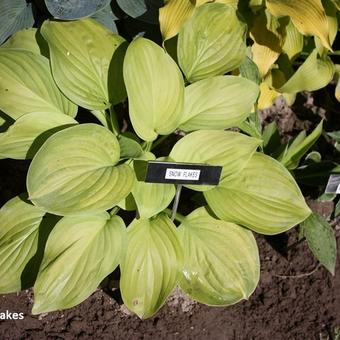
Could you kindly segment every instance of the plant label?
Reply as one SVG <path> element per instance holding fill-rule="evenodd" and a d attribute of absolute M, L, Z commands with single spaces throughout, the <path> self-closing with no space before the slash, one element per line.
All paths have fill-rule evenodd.
<path fill-rule="evenodd" d="M 337 175 L 331 175 L 329 178 L 328 183 L 326 188 L 325 193 L 330 194 L 340 194 L 340 174 L 335 174 Z"/>
<path fill-rule="evenodd" d="M 150 161 L 142 163 L 144 161 L 134 161 L 139 163 L 139 170 L 144 164 L 145 170 L 139 171 L 144 174 L 137 179 L 150 183 L 158 183 L 181 184 L 211 185 L 215 185 L 219 184 L 222 168 L 221 166 L 214 166 L 202 164 L 168 162 L 154 161 Z"/>

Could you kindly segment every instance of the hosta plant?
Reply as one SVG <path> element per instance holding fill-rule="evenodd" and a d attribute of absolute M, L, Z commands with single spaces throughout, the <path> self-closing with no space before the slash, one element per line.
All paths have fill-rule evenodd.
<path fill-rule="evenodd" d="M 273 66 L 282 51 L 286 36 L 301 37 L 302 23 L 295 15 L 299 8 L 290 1 L 267 1 L 267 9 L 260 0 L 245 10 L 243 19 L 237 11 L 237 1 L 222 1 L 215 3 L 176 1 L 169 0 L 160 11 L 160 25 L 164 40 L 163 47 L 140 35 L 130 43 L 92 18 L 69 21 L 46 19 L 40 28 L 17 31 L 0 48 L 0 110 L 5 129 L 0 135 L 0 158 L 31 159 L 27 177 L 27 192 L 10 200 L 0 209 L 0 293 L 10 293 L 32 286 L 34 293 L 34 314 L 72 307 L 82 302 L 119 266 L 121 272 L 119 287 L 125 305 L 143 319 L 157 313 L 177 284 L 188 295 L 199 302 L 216 306 L 230 305 L 249 298 L 258 284 L 260 271 L 259 254 L 253 232 L 268 235 L 281 233 L 304 221 L 311 213 L 293 177 L 285 165 L 299 162 L 295 151 L 277 160 L 264 153 L 263 138 L 257 119 L 258 100 L 263 94 L 263 89 L 280 69 Z M 187 185 L 187 192 L 192 194 L 193 200 L 180 203 L 186 211 L 185 217 L 177 211 L 174 222 L 170 217 L 176 187 L 172 184 L 147 183 L 140 179 L 136 162 L 154 160 L 207 164 L 223 167 L 219 185 Z M 316 48 L 297 72 L 280 89 L 290 95 L 302 90 L 301 85 L 308 73 L 324 70 L 320 77 L 325 85 L 333 74 L 333 66 L 326 55 L 331 42 L 324 29 L 314 25 L 305 32 L 316 35 Z M 292 17 L 283 19 L 285 32 L 294 32 L 273 40 L 281 44 L 271 65 L 255 66 L 260 47 L 255 23 L 251 35 L 256 42 L 251 55 L 246 43 L 247 21 L 252 16 L 262 24 L 265 17 L 275 33 L 284 13 Z M 178 35 L 178 39 L 172 41 L 167 52 L 167 40 Z M 325 15 L 319 3 L 315 1 L 320 16 Z"/>

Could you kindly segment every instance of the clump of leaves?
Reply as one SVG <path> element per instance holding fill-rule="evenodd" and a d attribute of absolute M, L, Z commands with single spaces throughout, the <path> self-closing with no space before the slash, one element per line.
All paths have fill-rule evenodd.
<path fill-rule="evenodd" d="M 282 154 L 281 162 L 263 153 L 263 138 L 257 115 L 258 98 L 263 96 L 263 84 L 281 70 L 273 66 L 287 42 L 278 32 L 290 28 L 298 38 L 302 28 L 318 37 L 321 41 L 297 72 L 282 87 L 284 93 L 293 94 L 301 90 L 308 74 L 322 70 L 322 82 L 312 78 L 313 88 L 325 84 L 333 74 L 333 67 L 323 48 L 330 49 L 330 40 L 319 24 L 303 28 L 295 13 L 301 7 L 311 16 L 304 0 L 298 6 L 286 1 L 267 1 L 267 10 L 261 2 L 251 1 L 241 19 L 236 0 L 219 3 L 168 1 L 160 11 L 160 26 L 165 40 L 178 35 L 175 53 L 166 52 L 167 42 L 161 47 L 149 39 L 137 37 L 130 43 L 92 18 L 70 21 L 45 20 L 40 29 L 21 30 L 10 37 L 0 48 L 0 108 L 7 130 L 0 134 L 0 158 L 32 159 L 27 177 L 27 195 L 15 197 L 0 209 L 0 293 L 8 293 L 32 286 L 35 294 L 33 313 L 41 313 L 74 306 L 88 297 L 104 279 L 119 266 L 121 271 L 120 288 L 124 303 L 141 318 L 148 318 L 157 312 L 177 284 L 193 299 L 209 305 L 231 305 L 249 297 L 257 286 L 260 270 L 258 249 L 252 232 L 271 235 L 283 232 L 305 220 L 311 213 L 293 177 L 284 165 L 292 168 L 300 161 L 301 147 Z M 187 185 L 188 189 L 198 192 L 200 201 L 187 216 L 176 215 L 177 226 L 169 217 L 168 207 L 175 196 L 174 184 L 146 183 L 138 180 L 137 160 L 150 160 L 154 159 L 222 166 L 221 182 L 214 186 Z M 261 24 L 265 16 L 274 32 L 275 41 L 282 45 L 272 63 L 258 72 L 256 66 L 258 49 L 264 48 L 264 54 L 272 55 L 271 45 L 263 47 L 254 27 L 247 23 L 255 42 L 252 61 L 246 44 L 247 20 L 258 20 Z M 168 135 L 174 135 L 178 140 L 166 154 L 161 144 Z M 97 123 L 78 124 L 85 109 L 93 114 Z M 135 218 L 126 227 L 121 210 L 136 211 Z M 145 13 L 128 5 L 130 1 L 117 2 L 142 18 Z M 117 114 L 128 98 L 128 107 L 123 116 Z M 324 11 L 315 0 L 317 10 L 323 24 Z M 290 15 L 291 19 L 280 20 L 275 16 L 284 14 Z M 237 126 L 248 133 L 225 130 Z M 71 13 L 71 8 L 57 13 Z M 242 0 L 238 5 L 242 14 Z M 179 131 L 186 136 L 179 139 Z"/>

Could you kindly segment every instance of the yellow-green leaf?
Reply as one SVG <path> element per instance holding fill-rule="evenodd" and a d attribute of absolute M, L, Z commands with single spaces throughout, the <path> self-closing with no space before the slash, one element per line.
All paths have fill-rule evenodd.
<path fill-rule="evenodd" d="M 335 93 L 335 97 L 340 103 L 340 65 L 336 64 L 335 67 L 335 72 L 337 84 L 336 83 Z"/>
<path fill-rule="evenodd" d="M 183 115 L 182 113 L 180 128 L 185 131 L 191 131 L 201 129 L 223 129 L 237 126 L 248 117 L 259 94 L 259 89 L 258 85 L 251 81 L 241 77 L 231 76 L 218 76 L 202 80 L 190 85 L 185 88 L 185 97 Z"/>
<path fill-rule="evenodd" d="M 218 187 L 204 193 L 206 199 L 210 207 L 219 218 L 245 226 L 259 233 L 270 235 L 281 233 L 291 228 L 304 220 L 312 213 L 306 204 L 299 188 L 292 176 L 284 166 L 277 161 L 270 157 L 260 153 L 256 153 L 248 163 L 242 172 L 236 178 L 223 180 Z"/>
<path fill-rule="evenodd" d="M 80 303 L 93 293 L 103 279 L 117 267 L 121 260 L 125 246 L 126 230 L 123 220 L 117 216 L 110 217 L 107 212 L 91 216 L 75 216 L 62 218 L 56 225 L 49 236 L 46 246 L 43 259 L 34 288 L 34 304 L 32 314 L 44 313 L 61 309 L 70 308 Z"/>
<path fill-rule="evenodd" d="M 159 13 L 159 19 L 161 32 L 164 40 L 169 39 L 177 35 L 181 27 L 186 20 L 191 17 L 195 5 L 192 0 L 169 0 L 164 7 L 160 8 Z"/>
<path fill-rule="evenodd" d="M 272 14 L 276 16 L 290 16 L 297 29 L 303 34 L 313 35 L 317 36 L 321 39 L 322 43 L 327 49 L 331 50 L 329 32 L 330 34 L 328 22 L 324 8 L 323 8 L 321 0 L 267 0 L 266 3 L 267 7 Z"/>
<path fill-rule="evenodd" d="M 196 8 L 191 18 L 185 23 L 180 31 L 178 39 L 178 57 L 179 63 L 188 81 L 192 82 L 217 75 L 222 75 L 238 67 L 243 61 L 246 56 L 246 47 L 245 40 L 246 26 L 238 18 L 234 7 L 218 3 L 208 3 Z"/>
<path fill-rule="evenodd" d="M 304 41 L 303 35 L 300 33 L 294 25 L 292 21 L 290 19 L 289 23 L 286 28 L 286 38 L 284 44 L 282 48 L 283 52 L 287 54 L 290 60 L 294 60 L 300 53 L 303 49 Z"/>
<path fill-rule="evenodd" d="M 255 151 L 262 141 L 244 135 L 236 132 L 217 130 L 199 130 L 187 135 L 177 142 L 170 153 L 170 158 L 177 162 L 200 163 L 219 166 L 223 166 L 222 178 L 226 178 L 237 175 L 245 166 Z M 193 185 L 189 187 L 199 191 L 209 190 L 213 186 L 199 186 Z"/>
<path fill-rule="evenodd" d="M 230 5 L 236 8 L 238 8 L 237 7 L 239 0 L 212 0 L 214 1 L 208 0 L 196 0 L 196 5 L 197 7 L 209 2 L 222 3 L 228 5 Z"/>
<path fill-rule="evenodd" d="M 315 143 L 322 133 L 323 127 L 323 121 L 321 121 L 313 131 L 313 132 L 306 137 L 306 133 L 303 129 L 298 136 L 289 146 L 278 160 L 288 169 L 291 170 L 297 168 L 301 159 L 313 145 Z"/>
<path fill-rule="evenodd" d="M 327 19 L 328 23 L 329 31 L 329 35 L 330 45 L 332 46 L 334 42 L 338 32 L 338 20 L 337 15 L 338 11 L 336 7 L 332 1 L 330 0 L 323 0 L 323 4 Z M 319 37 L 315 36 L 315 44 L 321 56 L 322 55 L 326 55 L 328 51 L 328 49 L 324 47 L 322 42 Z"/>
<path fill-rule="evenodd" d="M 20 291 L 22 288 L 22 274 L 27 264 L 36 253 L 38 245 L 38 237 L 39 227 L 45 213 L 44 211 L 26 202 L 18 196 L 6 203 L 0 210 L 0 273 L 1 277 L 0 284 L 0 293 L 2 294 Z"/>
<path fill-rule="evenodd" d="M 55 132 L 55 128 L 78 123 L 72 118 L 64 114 L 54 114 L 38 112 L 34 112 L 23 115 L 14 122 L 5 133 L 0 133 L 0 159 L 4 158 L 21 159 L 29 159 L 33 157 L 35 153 L 47 138 Z"/>
<path fill-rule="evenodd" d="M 102 25 L 92 19 L 85 19 L 74 21 L 45 21 L 41 29 L 41 33 L 49 45 L 53 77 L 61 90 L 72 100 L 79 105 L 91 110 L 101 110 L 107 108 L 112 104 L 116 104 L 125 98 L 125 91 L 122 74 L 122 66 L 125 49 L 124 39 L 117 34 L 112 32 Z"/>
<path fill-rule="evenodd" d="M 129 112 L 132 124 L 139 137 L 147 141 L 155 140 L 159 134 L 164 135 L 170 134 L 178 127 L 180 115 L 182 111 L 184 95 L 184 84 L 182 75 L 176 64 L 170 56 L 160 47 L 150 40 L 143 38 L 137 38 L 132 42 L 128 48 L 124 62 L 124 78 L 128 94 L 129 102 Z"/>
<path fill-rule="evenodd" d="M 281 53 L 286 36 L 286 27 L 288 23 L 287 18 L 277 18 L 270 14 L 269 10 L 265 10 L 256 15 L 251 30 L 251 36 L 254 41 L 252 48 L 253 61 L 256 63 L 263 78 L 266 75 Z"/>
<path fill-rule="evenodd" d="M 332 80 L 334 73 L 334 65 L 329 57 L 319 57 L 317 49 L 314 49 L 312 53 L 308 57 L 289 80 L 279 89 L 280 92 L 295 93 L 303 91 L 314 91 L 324 87 Z"/>
<path fill-rule="evenodd" d="M 16 119 L 27 113 L 36 112 L 67 114 L 73 117 L 77 114 L 77 106 L 71 102 L 60 92 L 53 79 L 50 70 L 48 59 L 42 56 L 26 50 L 0 48 L 0 109 L 12 118 Z"/>
<path fill-rule="evenodd" d="M 27 179 L 27 187 L 31 201 L 36 205 L 47 211 L 57 215 L 68 215 L 98 213 L 111 208 L 118 203 L 130 193 L 135 179 L 132 169 L 126 164 L 115 166 L 120 158 L 119 144 L 115 136 L 107 129 L 95 124 L 84 124 L 71 127 L 56 133 L 47 140 L 34 157 L 29 169 Z"/>
<path fill-rule="evenodd" d="M 281 93 L 270 87 L 268 83 L 264 81 L 260 85 L 260 96 L 258 102 L 258 109 L 262 110 L 268 108 L 273 105 L 273 104 L 278 97 L 281 96 Z"/>
<path fill-rule="evenodd" d="M 48 51 L 48 44 L 45 42 L 37 28 L 30 28 L 28 29 L 24 29 L 16 33 L 9 38 L 0 48 L 8 48 L 23 49 L 28 50 L 34 53 L 43 55 L 47 57 Z"/>
<path fill-rule="evenodd" d="M 128 228 L 128 242 L 125 259 L 121 265 L 121 274 L 120 287 L 124 303 L 130 310 L 137 314 L 140 318 L 144 319 L 152 316 L 159 310 L 177 283 L 180 269 L 182 265 L 182 250 L 178 239 L 176 227 L 165 214 L 161 214 L 154 218 L 134 220 Z"/>
<path fill-rule="evenodd" d="M 209 215 L 205 208 L 203 207 L 196 210 L 186 217 L 178 229 L 180 239 L 184 253 L 184 263 L 180 280 L 180 287 L 192 298 L 202 303 L 210 305 L 229 305 L 234 304 L 244 299 L 248 299 L 255 289 L 258 283 L 260 274 L 260 265 L 257 244 L 252 232 L 235 224 L 219 220 L 214 218 Z"/>

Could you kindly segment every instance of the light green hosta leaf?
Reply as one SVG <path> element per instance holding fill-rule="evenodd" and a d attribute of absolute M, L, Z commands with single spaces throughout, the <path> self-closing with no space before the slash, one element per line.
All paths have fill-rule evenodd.
<path fill-rule="evenodd" d="M 293 93 L 304 91 L 314 91 L 324 87 L 332 80 L 334 73 L 334 65 L 329 57 L 319 58 L 317 49 L 315 49 L 308 57 L 291 78 L 280 88 L 280 92 Z"/>
<path fill-rule="evenodd" d="M 35 28 L 30 28 L 19 31 L 10 37 L 0 48 L 7 48 L 24 49 L 30 51 L 34 53 L 39 54 L 46 56 L 48 55 L 48 45 L 43 39 L 39 31 Z"/>
<path fill-rule="evenodd" d="M 170 153 L 170 158 L 177 162 L 200 163 L 219 166 L 223 166 L 222 178 L 226 178 L 237 175 L 245 166 L 262 141 L 244 135 L 236 132 L 212 130 L 200 130 L 189 134 L 177 142 Z M 195 190 L 202 191 L 207 190 L 212 188 L 212 186 L 189 186 Z"/>
<path fill-rule="evenodd" d="M 97 215 L 64 217 L 55 226 L 48 239 L 43 259 L 34 288 L 34 304 L 32 313 L 37 314 L 61 309 L 70 308 L 80 303 L 93 293 L 103 279 L 113 271 L 118 265 L 125 249 L 126 229 L 123 220 L 117 216 L 110 217 L 106 212 Z"/>
<path fill-rule="evenodd" d="M 297 29 L 294 25 L 291 20 L 290 21 L 286 28 L 286 38 L 284 44 L 282 48 L 283 50 L 288 56 L 290 60 L 294 60 L 301 52 L 303 49 L 304 42 L 304 38 L 303 36 Z"/>
<path fill-rule="evenodd" d="M 314 144 L 318 139 L 322 133 L 323 125 L 323 121 L 321 121 L 311 134 L 306 137 L 306 132 L 302 131 L 300 134 L 300 138 L 293 141 L 293 142 L 284 153 L 279 160 L 287 169 L 292 170 L 298 167 L 299 163 L 301 159 Z"/>
<path fill-rule="evenodd" d="M 272 158 L 260 153 L 256 153 L 248 163 L 244 170 L 237 177 L 230 180 L 227 179 L 221 182 L 220 185 L 213 189 L 204 193 L 206 199 L 210 207 L 219 218 L 245 226 L 259 233 L 270 235 L 277 234 L 285 231 L 296 225 L 308 217 L 311 212 L 306 204 L 299 188 L 290 173 L 278 162 Z"/>
<path fill-rule="evenodd" d="M 180 283 L 180 287 L 192 298 L 202 303 L 210 305 L 229 305 L 234 304 L 244 299 L 248 299 L 255 289 L 258 283 L 260 274 L 260 264 L 257 244 L 252 232 L 235 224 L 215 219 L 209 215 L 205 208 L 199 208 L 185 218 L 178 230 L 180 239 L 184 253 L 184 263 Z"/>
<path fill-rule="evenodd" d="M 10 36 L 14 33 L 24 28 L 32 27 L 34 23 L 34 18 L 33 14 L 32 3 L 28 3 L 24 0 L 1 0 L 0 5 L 0 44 L 2 43 Z"/>
<path fill-rule="evenodd" d="M 185 131 L 189 131 L 203 129 L 223 129 L 237 126 L 248 117 L 259 94 L 259 89 L 258 85 L 251 81 L 241 77 L 231 76 L 218 76 L 206 79 L 197 82 L 185 88 L 185 93 L 184 110 L 182 115 L 180 128 Z"/>
<path fill-rule="evenodd" d="M 136 181 L 134 186 L 132 190 L 132 194 L 136 203 L 140 217 L 145 218 L 149 218 L 164 210 L 170 204 L 173 199 L 175 195 L 175 186 L 171 184 L 148 183 Z"/>
<path fill-rule="evenodd" d="M 28 263 L 36 253 L 38 246 L 38 236 L 39 226 L 45 214 L 42 210 L 26 202 L 17 196 L 6 203 L 0 210 L 0 273 L 1 277 L 0 284 L 0 293 L 3 294 L 22 290 L 22 275 L 25 268 Z"/>
<path fill-rule="evenodd" d="M 142 218 L 149 218 L 159 213 L 169 206 L 175 195 L 175 186 L 171 184 L 148 183 L 141 181 L 135 181 L 135 183 L 132 190 L 132 194 L 138 210 L 139 216 Z M 150 153 L 149 155 L 144 155 L 143 159 L 148 160 L 153 160 L 155 159 L 154 155 Z M 157 160 L 163 160 L 162 158 Z"/>
<path fill-rule="evenodd" d="M 323 266 L 333 275 L 335 274 L 337 251 L 336 237 L 332 228 L 329 224 L 323 217 L 319 215 L 314 213 L 301 224 L 302 232 L 303 236 L 306 238 L 308 245 L 310 249 L 314 255 Z"/>
<path fill-rule="evenodd" d="M 38 149 L 44 142 L 47 138 L 55 132 L 54 128 L 77 123 L 74 119 L 69 116 L 62 114 L 56 114 L 33 112 L 24 115 L 17 119 L 15 123 L 9 127 L 9 129 L 5 132 L 0 134 L 0 158 L 27 159 L 32 158 Z"/>
<path fill-rule="evenodd" d="M 59 21 L 45 21 L 41 29 L 42 36 L 47 40 L 50 49 L 52 72 L 55 80 L 61 90 L 72 100 L 79 105 L 91 110 L 101 110 L 107 108 L 110 104 L 116 104 L 125 98 L 125 90 L 122 75 L 122 64 L 125 51 L 124 39 L 106 28 L 91 18 L 82 20 L 65 22 Z"/>
<path fill-rule="evenodd" d="M 195 9 L 192 17 L 185 23 L 180 31 L 178 39 L 178 57 L 179 63 L 188 81 L 192 82 L 217 75 L 222 75 L 238 67 L 243 61 L 246 56 L 246 50 L 245 37 L 246 27 L 238 18 L 234 7 L 219 3 L 207 3 Z"/>
<path fill-rule="evenodd" d="M 89 16 L 93 14 L 107 6 L 110 2 L 110 0 L 45 0 L 46 6 L 48 10 L 52 15 L 53 17 L 64 20 L 72 20 L 81 18 Z"/>
<path fill-rule="evenodd" d="M 130 225 L 128 229 L 128 244 L 125 258 L 121 266 L 121 276 L 120 285 L 123 301 L 128 308 L 143 319 L 150 317 L 159 310 L 177 283 L 179 271 L 182 264 L 182 250 L 178 239 L 176 227 L 165 214 L 161 214 L 154 218 L 134 220 Z"/>
<path fill-rule="evenodd" d="M 178 127 L 180 115 L 182 111 L 184 92 L 184 84 L 181 73 L 176 64 L 170 56 L 166 54 L 164 50 L 153 42 L 143 38 L 137 38 L 129 45 L 124 62 L 124 78 L 129 100 L 129 112 L 132 124 L 139 137 L 147 141 L 151 141 L 156 139 L 158 134 L 165 135 L 170 134 Z"/>
<path fill-rule="evenodd" d="M 255 84 L 260 85 L 262 80 L 257 66 L 250 57 L 246 57 L 242 63 L 239 67 L 240 75 L 244 78 L 245 78 L 254 82 Z"/>
<path fill-rule="evenodd" d="M 49 138 L 36 154 L 28 171 L 27 186 L 30 198 L 33 203 L 49 212 L 58 215 L 88 214 L 101 212 L 111 208 L 129 194 L 134 182 L 134 175 L 132 169 L 127 165 L 115 166 L 120 158 L 119 144 L 115 136 L 107 129 L 95 124 L 82 124 L 58 132 Z"/>
<path fill-rule="evenodd" d="M 119 136 L 120 154 L 120 159 L 132 159 L 140 157 L 143 153 L 143 150 L 140 144 L 135 140 L 131 138 L 127 135 L 121 135 Z"/>
<path fill-rule="evenodd" d="M 60 91 L 56 85 L 51 75 L 49 63 L 47 58 L 26 50 L 4 49 L 0 48 L 0 109 L 15 120 L 24 114 L 32 112 L 47 112 L 51 114 L 67 114 L 73 117 L 77 114 L 77 106 L 68 100 Z"/>
<path fill-rule="evenodd" d="M 326 48 L 331 49 L 329 35 L 329 28 L 327 18 L 321 0 L 298 0 L 300 1 L 292 0 L 266 0 L 266 6 L 271 13 L 276 16 L 290 16 L 294 24 L 301 33 L 304 34 L 315 35 L 319 37 Z"/>

